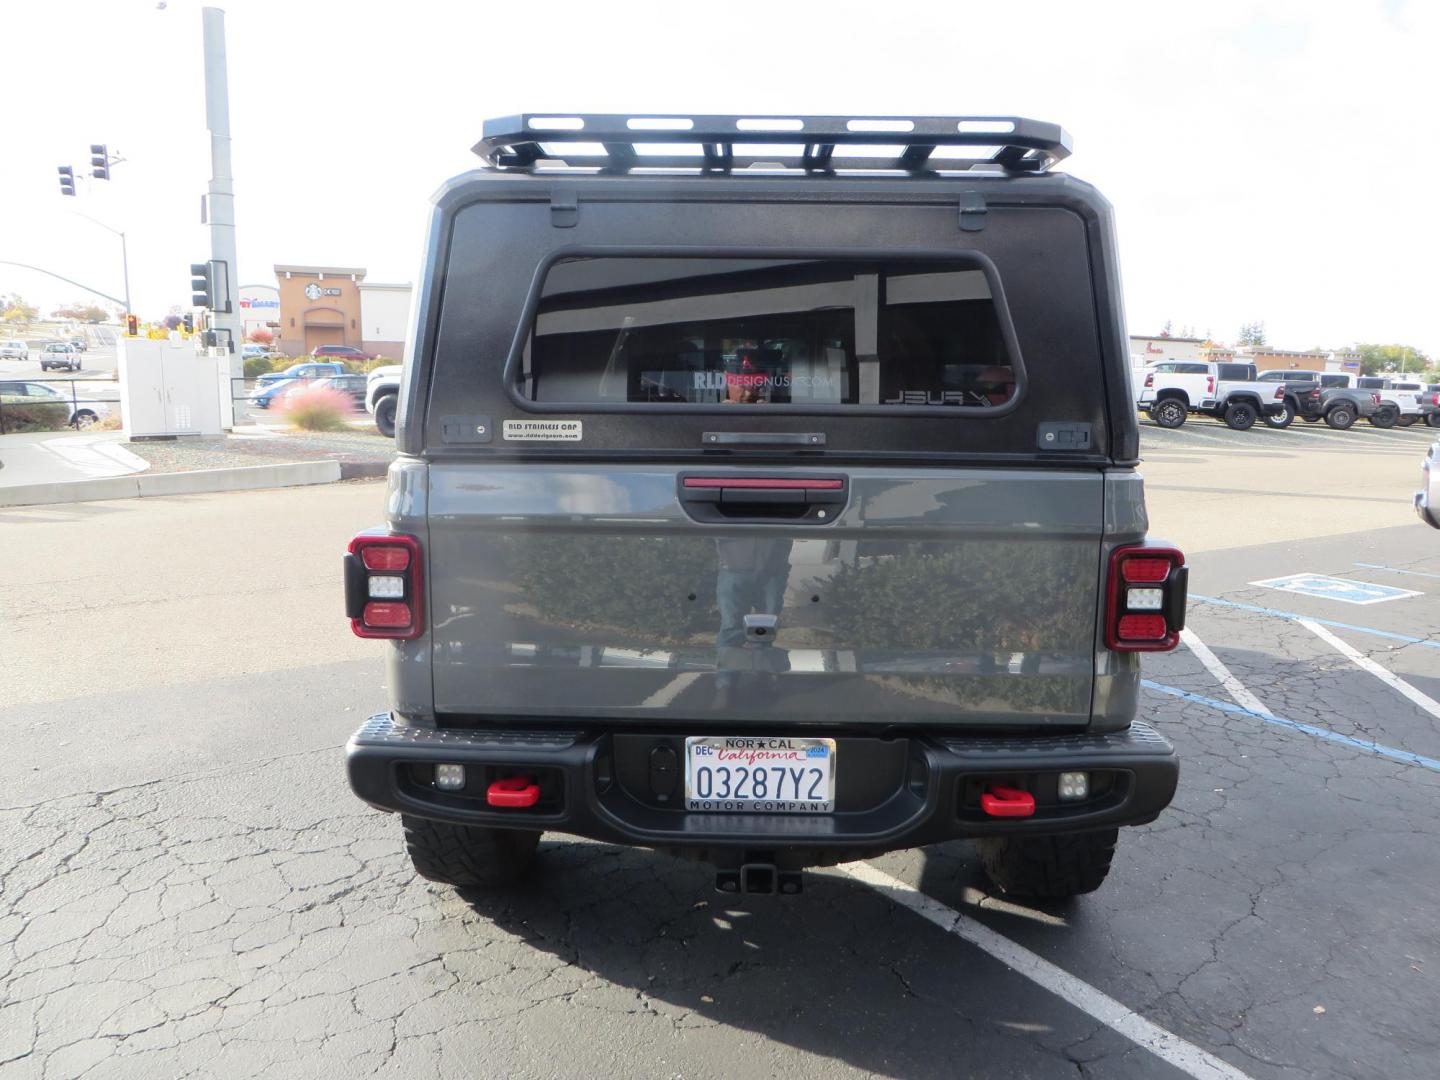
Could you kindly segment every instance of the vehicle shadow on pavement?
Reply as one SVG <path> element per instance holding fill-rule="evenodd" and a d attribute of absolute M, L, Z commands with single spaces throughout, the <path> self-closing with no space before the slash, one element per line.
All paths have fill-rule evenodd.
<path fill-rule="evenodd" d="M 1072 1075 L 1078 1061 L 1116 1055 L 1117 1076 L 1146 1063 L 1117 1060 L 1133 1047 L 1091 1020 L 953 935 L 948 934 L 872 890 L 833 873 L 809 872 L 800 897 L 738 897 L 713 891 L 713 869 L 657 853 L 562 841 L 542 843 L 541 870 L 520 890 L 487 896 L 463 894 L 472 911 L 566 965 L 594 975 L 563 995 L 567 1003 L 588 1004 L 587 997 L 619 997 L 609 1007 L 666 1017 L 678 1032 L 704 1028 L 740 1029 L 870 1072 L 907 1077 L 986 1075 Z M 941 871 L 952 884 L 958 868 L 962 887 L 980 888 L 980 874 L 968 845 L 947 845 Z M 636 1074 L 649 1074 L 661 1062 L 637 1062 Z"/>

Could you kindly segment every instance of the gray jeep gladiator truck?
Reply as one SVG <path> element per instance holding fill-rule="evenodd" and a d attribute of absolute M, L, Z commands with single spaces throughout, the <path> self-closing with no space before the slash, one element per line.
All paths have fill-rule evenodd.
<path fill-rule="evenodd" d="M 723 891 L 797 893 L 804 869 L 968 837 L 1000 889 L 1056 898 L 1095 890 L 1109 871 L 1119 826 L 1149 823 L 1171 802 L 1179 772 L 1174 748 L 1139 718 L 1142 652 L 1174 649 L 1183 627 L 1187 571 L 1180 551 L 1149 539 L 1111 209 L 1096 189 L 1050 168 L 1071 149 L 1060 127 L 1019 118 L 524 116 L 488 121 L 476 150 L 485 166 L 448 182 L 435 197 L 388 481 L 387 524 L 355 537 L 345 557 L 346 611 L 356 635 L 387 640 L 390 702 L 349 740 L 348 779 L 360 799 L 400 815 L 409 855 L 421 876 L 472 890 L 507 885 L 531 870 L 542 831 L 663 850 L 711 862 Z"/>

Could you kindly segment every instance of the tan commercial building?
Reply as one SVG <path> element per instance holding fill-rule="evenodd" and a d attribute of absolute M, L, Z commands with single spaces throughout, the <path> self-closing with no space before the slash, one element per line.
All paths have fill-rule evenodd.
<path fill-rule="evenodd" d="M 367 283 L 365 268 L 276 265 L 279 310 L 275 347 L 290 357 L 308 354 L 319 345 L 346 345 L 399 362 L 404 353 L 411 293 L 410 284 Z"/>
<path fill-rule="evenodd" d="M 306 354 L 321 344 L 347 345 L 362 349 L 360 285 L 366 272 L 363 268 L 275 265 L 279 294 L 280 325 L 274 347 L 291 357 Z"/>

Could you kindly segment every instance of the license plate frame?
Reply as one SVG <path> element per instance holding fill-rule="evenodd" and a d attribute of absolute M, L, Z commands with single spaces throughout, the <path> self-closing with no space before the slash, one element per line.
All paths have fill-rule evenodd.
<path fill-rule="evenodd" d="M 779 736 L 690 736 L 685 739 L 684 782 L 684 804 L 687 811 L 705 813 L 774 814 L 826 814 L 834 812 L 837 763 L 836 741 L 832 738 Z M 757 782 L 755 769 L 764 769 L 764 779 Z M 757 787 L 764 793 L 756 796 Z"/>

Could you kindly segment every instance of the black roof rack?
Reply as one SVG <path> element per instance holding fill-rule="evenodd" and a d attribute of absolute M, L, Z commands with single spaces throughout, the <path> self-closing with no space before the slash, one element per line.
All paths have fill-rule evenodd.
<path fill-rule="evenodd" d="M 729 173 L 749 168 L 777 168 L 825 174 L 841 171 L 896 172 L 931 175 L 948 171 L 1042 172 L 1071 153 L 1071 137 L 1058 125 L 1017 117 L 882 117 L 531 113 L 485 121 L 482 139 L 472 149 L 490 165 L 501 170 L 578 169 L 614 174 L 643 170 Z"/>

